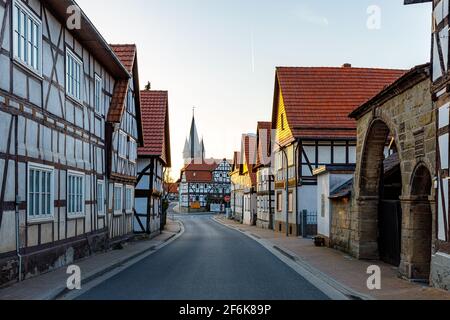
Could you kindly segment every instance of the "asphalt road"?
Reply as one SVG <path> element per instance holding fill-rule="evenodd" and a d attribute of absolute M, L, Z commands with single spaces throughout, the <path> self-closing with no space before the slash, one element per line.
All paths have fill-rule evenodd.
<path fill-rule="evenodd" d="M 329 298 L 255 241 L 238 232 L 218 224 L 209 215 L 179 216 L 185 227 L 185 233 L 176 241 L 95 287 L 77 298 L 83 300 L 243 300 L 322 300 Z"/>

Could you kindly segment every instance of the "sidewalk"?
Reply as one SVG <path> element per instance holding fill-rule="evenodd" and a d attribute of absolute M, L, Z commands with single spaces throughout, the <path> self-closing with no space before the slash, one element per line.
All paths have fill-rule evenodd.
<path fill-rule="evenodd" d="M 165 231 L 161 234 L 150 240 L 137 241 L 129 243 L 121 250 L 114 250 L 92 256 L 75 263 L 82 270 L 82 284 L 86 283 L 109 272 L 141 255 L 157 250 L 158 247 L 169 241 L 182 232 L 182 227 L 181 223 L 169 219 L 167 223 Z M 66 269 L 64 267 L 51 272 L 13 285 L 0 290 L 0 300 L 52 300 L 63 294 L 66 290 L 66 282 L 69 275 L 66 274 Z"/>
<path fill-rule="evenodd" d="M 268 230 L 263 230 L 253 226 L 248 226 L 240 224 L 234 221 L 228 220 L 223 216 L 219 216 L 215 218 L 219 222 L 255 238 L 260 239 L 274 246 L 277 250 L 294 259 L 297 263 L 301 265 L 326 281 L 330 282 L 330 278 L 339 288 L 347 288 L 354 292 L 357 298 L 381 300 L 450 300 L 450 294 L 449 292 L 414 283 L 398 278 L 396 268 L 379 261 L 375 262 L 357 260 L 342 252 L 325 247 L 319 248 L 315 246 L 312 240 L 294 237 L 288 238 L 284 235 Z M 366 272 L 368 267 L 374 264 L 378 265 L 381 269 L 382 275 L 382 290 L 369 290 L 366 285 L 369 276 Z"/>

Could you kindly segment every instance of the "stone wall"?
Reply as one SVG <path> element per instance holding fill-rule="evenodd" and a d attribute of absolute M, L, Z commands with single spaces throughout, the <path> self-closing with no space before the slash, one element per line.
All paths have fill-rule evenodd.
<path fill-rule="evenodd" d="M 380 103 L 375 103 L 364 113 L 358 116 L 357 168 L 355 174 L 355 191 L 352 199 L 350 225 L 351 232 L 350 241 L 350 252 L 357 257 L 363 259 L 379 259 L 378 242 L 378 218 L 379 186 L 385 143 L 389 135 L 393 136 L 399 154 L 402 183 L 402 195 L 401 200 L 403 221 L 402 226 L 402 247 L 400 273 L 407 278 L 419 278 L 427 271 L 426 260 L 422 255 L 428 239 L 436 239 L 435 220 L 435 207 L 434 203 L 435 189 L 431 187 L 431 179 L 436 176 L 436 122 L 430 91 L 430 81 L 426 78 L 412 85 L 402 83 L 386 93 L 386 98 L 381 97 Z M 429 183 L 429 190 L 425 192 L 417 187 Z M 407 81 L 414 81 L 413 77 L 409 77 Z"/>
<path fill-rule="evenodd" d="M 331 230 L 330 247 L 341 251 L 348 252 L 350 249 L 351 223 L 350 225 L 351 217 L 351 203 L 349 198 L 343 198 L 339 199 L 331 199 L 331 220 Z"/>

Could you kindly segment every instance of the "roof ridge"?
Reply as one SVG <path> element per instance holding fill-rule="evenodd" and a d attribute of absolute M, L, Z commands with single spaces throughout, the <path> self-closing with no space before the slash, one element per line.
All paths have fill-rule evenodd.
<path fill-rule="evenodd" d="M 276 69 L 308 69 L 313 70 L 311 69 L 336 70 L 371 70 L 390 71 L 407 71 L 411 69 L 392 68 L 372 67 L 354 67 L 328 66 L 277 66 Z"/>

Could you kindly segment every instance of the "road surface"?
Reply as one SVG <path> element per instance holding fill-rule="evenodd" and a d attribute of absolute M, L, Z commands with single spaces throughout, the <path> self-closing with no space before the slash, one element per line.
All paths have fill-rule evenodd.
<path fill-rule="evenodd" d="M 237 231 L 232 230 L 214 221 L 211 215 L 185 215 L 178 216 L 185 226 L 185 233 L 177 240 L 153 254 L 81 295 L 78 299 L 89 300 L 231 300 L 325 300 L 327 296 L 278 259 L 258 243 Z"/>

